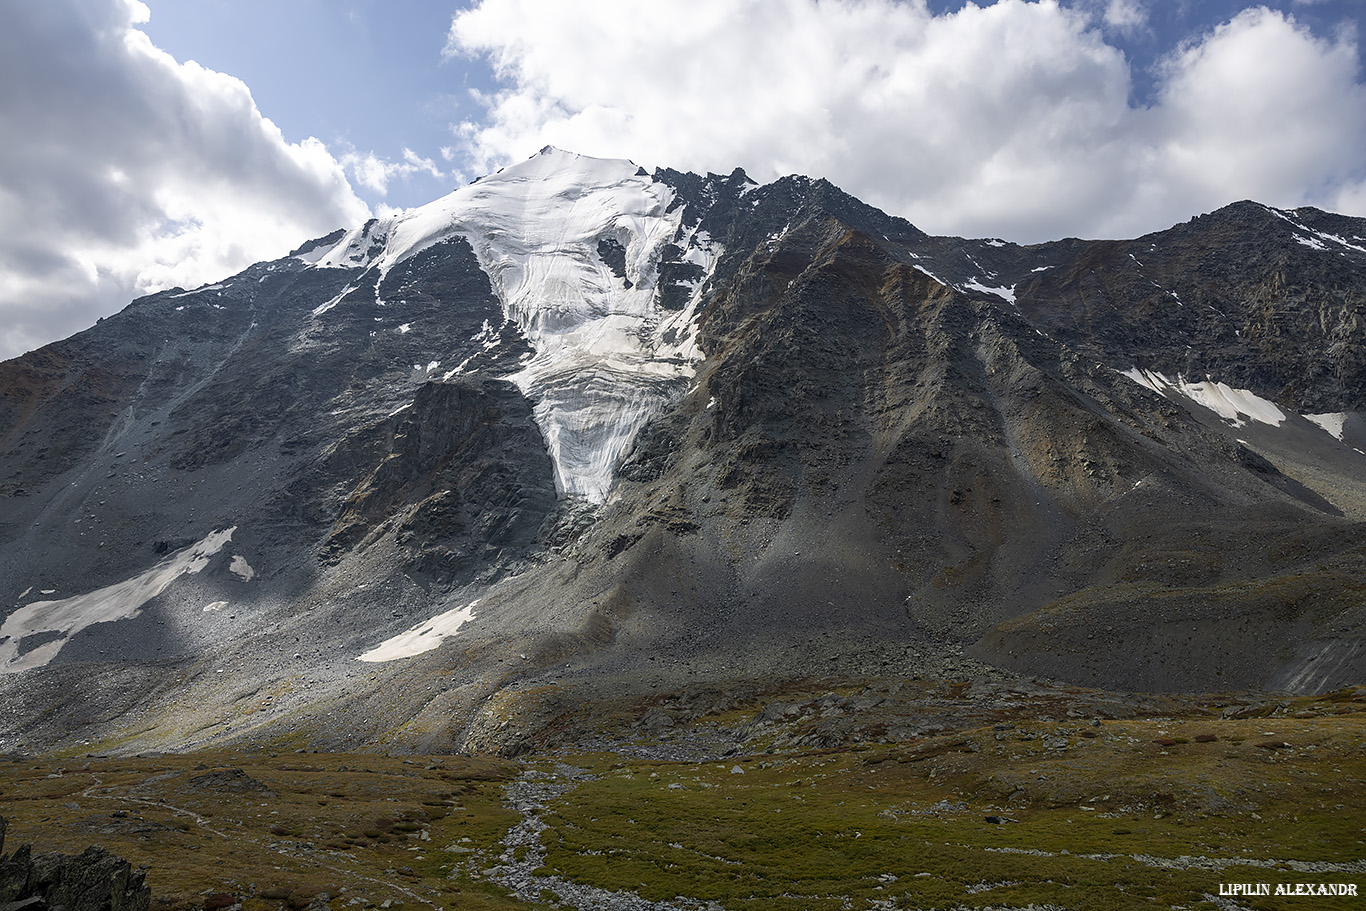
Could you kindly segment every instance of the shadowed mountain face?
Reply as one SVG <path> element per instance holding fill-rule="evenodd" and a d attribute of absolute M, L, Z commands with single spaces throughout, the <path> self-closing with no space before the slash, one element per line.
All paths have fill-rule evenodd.
<path fill-rule="evenodd" d="M 9 612 L 0 631 L 1 686 L 22 711 L 4 721 L 6 742 L 101 738 L 127 749 L 297 735 L 333 748 L 381 740 L 417 747 L 517 750 L 553 733 L 558 707 L 745 677 L 1033 675 L 1115 690 L 1328 689 L 1366 674 L 1361 580 L 1366 577 L 1366 435 L 1362 423 L 1366 222 L 1311 210 L 1280 211 L 1245 202 L 1136 241 L 1066 241 L 1029 247 L 927 235 L 818 181 L 790 177 L 760 188 L 743 177 L 656 172 L 549 150 L 427 207 L 324 239 L 207 288 L 151 295 L 86 332 L 0 366 L 0 591 Z"/>

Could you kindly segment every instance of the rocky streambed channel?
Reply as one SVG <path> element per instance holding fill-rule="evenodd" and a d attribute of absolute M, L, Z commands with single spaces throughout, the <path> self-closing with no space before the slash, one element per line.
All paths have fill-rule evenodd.
<path fill-rule="evenodd" d="M 548 892 L 562 905 L 582 911 L 725 911 L 719 904 L 680 896 L 668 901 L 653 901 L 628 891 L 614 891 L 570 881 L 558 876 L 539 875 L 547 854 L 541 835 L 550 827 L 543 820 L 551 802 L 578 786 L 580 782 L 595 780 L 595 776 L 585 770 L 559 762 L 549 770 L 530 769 L 507 787 L 506 804 L 521 816 L 521 821 L 509 831 L 503 842 L 505 849 L 495 865 L 482 871 L 485 877 L 511 891 L 521 901 L 544 901 Z"/>

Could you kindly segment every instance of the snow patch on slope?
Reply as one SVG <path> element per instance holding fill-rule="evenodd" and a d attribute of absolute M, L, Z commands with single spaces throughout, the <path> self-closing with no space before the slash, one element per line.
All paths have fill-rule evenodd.
<path fill-rule="evenodd" d="M 1366 253 L 1366 248 L 1348 241 L 1341 236 L 1317 230 L 1309 227 L 1297 219 L 1299 212 L 1295 210 L 1286 211 L 1267 206 L 1262 206 L 1269 212 L 1285 221 L 1304 234 L 1295 236 L 1296 242 L 1304 246 L 1321 251 L 1329 250 L 1327 243 L 1331 243 L 1361 253 Z"/>
<path fill-rule="evenodd" d="M 706 235 L 681 237 L 682 207 L 667 212 L 675 194 L 627 161 L 589 158 L 548 148 L 533 158 L 498 172 L 432 203 L 353 230 L 317 262 L 318 267 L 376 267 L 382 276 L 398 263 L 456 234 L 467 237 L 502 303 L 505 315 L 519 326 L 535 353 L 511 378 L 535 404 L 534 414 L 551 451 L 559 493 L 604 502 L 616 467 L 642 425 L 685 389 L 700 357 L 695 345 L 695 318 L 701 283 L 684 311 L 672 314 L 660 308 L 655 290 L 664 246 L 676 241 L 689 259 L 710 273 L 719 252 Z M 624 250 L 625 281 L 597 253 L 602 241 L 614 242 Z"/>
<path fill-rule="evenodd" d="M 473 609 L 480 601 L 476 599 L 468 604 L 442 613 L 388 640 L 358 656 L 357 660 L 370 663 L 386 662 L 415 656 L 435 649 L 446 638 L 456 635 L 460 628 L 473 618 Z"/>
<path fill-rule="evenodd" d="M 947 283 L 945 282 L 932 272 L 918 264 L 912 264 L 913 268 L 929 277 L 936 282 L 942 285 L 947 285 Z"/>
<path fill-rule="evenodd" d="M 335 307 L 345 296 L 356 290 L 355 286 L 347 286 L 344 290 L 334 297 L 310 311 L 314 317 L 319 316 Z"/>
<path fill-rule="evenodd" d="M 1344 440 L 1344 426 L 1349 414 L 1340 412 L 1341 413 L 1307 414 L 1303 417 L 1320 427 L 1340 441 Z"/>
<path fill-rule="evenodd" d="M 47 665 L 74 635 L 94 624 L 135 618 L 146 603 L 161 594 L 170 584 L 183 575 L 198 574 L 231 539 L 236 525 L 225 530 L 212 532 L 200 541 L 168 558 L 142 574 L 96 591 L 62 600 L 34 602 L 12 613 L 0 628 L 0 673 L 13 673 Z M 27 637 L 55 632 L 60 636 L 20 654 L 21 641 Z"/>
<path fill-rule="evenodd" d="M 977 277 L 961 285 L 961 289 L 969 289 L 997 296 L 1005 300 L 1012 305 L 1016 304 L 1016 298 L 1014 286 L 1001 286 L 993 287 L 985 285 Z"/>
<path fill-rule="evenodd" d="M 180 298 L 210 291 L 225 289 L 226 285 L 220 281 L 220 283 L 208 284 L 192 290 L 178 293 L 170 294 L 169 298 Z"/>
<path fill-rule="evenodd" d="M 1160 394 L 1179 394 L 1213 411 L 1236 428 L 1252 420 L 1273 426 L 1280 426 L 1288 416 L 1274 404 L 1250 391 L 1234 388 L 1222 383 L 1206 380 L 1196 383 L 1187 382 L 1180 375 L 1174 382 L 1159 372 L 1133 368 L 1123 372 L 1124 376 Z"/>
<path fill-rule="evenodd" d="M 238 576 L 243 582 L 249 582 L 256 576 L 256 571 L 251 567 L 246 558 L 240 555 L 233 555 L 229 568 L 229 571 Z"/>

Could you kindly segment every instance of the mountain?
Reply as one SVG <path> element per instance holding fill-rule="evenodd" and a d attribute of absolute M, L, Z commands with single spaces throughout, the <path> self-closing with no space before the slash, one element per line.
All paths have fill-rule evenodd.
<path fill-rule="evenodd" d="M 818 180 L 655 171 L 549 149 L 428 205 L 326 236 L 211 286 L 154 293 L 80 334 L 0 365 L 0 688 L 12 710 L 0 724 L 0 748 L 89 741 L 124 751 L 235 742 L 511 751 L 580 735 L 595 706 L 619 696 L 814 678 L 1045 679 L 1115 691 L 1326 690 L 1366 676 L 1362 587 L 1366 577 L 1365 220 L 1243 202 L 1134 241 L 1067 240 L 1030 246 L 929 235 Z"/>

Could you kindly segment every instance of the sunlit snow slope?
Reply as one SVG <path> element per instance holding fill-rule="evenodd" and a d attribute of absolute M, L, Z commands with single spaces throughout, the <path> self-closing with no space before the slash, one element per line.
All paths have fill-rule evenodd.
<path fill-rule="evenodd" d="M 682 223 L 682 206 L 668 211 L 675 194 L 628 161 L 597 159 L 548 148 L 532 158 L 458 190 L 433 203 L 354 230 L 316 258 L 316 268 L 369 266 L 386 274 L 394 265 L 455 234 L 468 238 L 503 305 L 506 316 L 518 325 L 535 352 L 511 378 L 535 403 L 535 415 L 553 459 L 559 493 L 602 503 L 610 489 L 613 473 L 641 426 L 687 384 L 697 358 L 693 325 L 698 293 L 682 311 L 666 311 L 659 305 L 656 287 L 660 259 L 667 244 L 678 243 L 687 257 L 709 274 L 718 252 L 704 236 L 692 237 Z M 459 365 L 433 372 L 448 378 L 459 373 Z"/>

